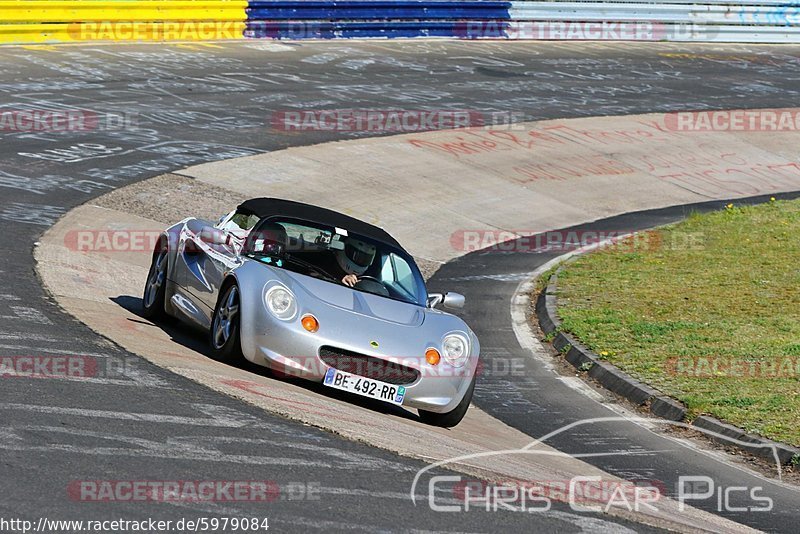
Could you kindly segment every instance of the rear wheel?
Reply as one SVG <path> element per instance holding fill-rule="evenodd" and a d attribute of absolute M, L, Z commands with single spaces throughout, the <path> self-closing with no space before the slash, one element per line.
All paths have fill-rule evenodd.
<path fill-rule="evenodd" d="M 459 424 L 467 412 L 473 396 L 476 380 L 476 376 L 473 377 L 469 387 L 461 401 L 452 411 L 444 413 L 439 413 L 423 410 L 419 410 L 419 416 L 421 421 L 426 424 L 447 428 L 453 427 Z"/>
<path fill-rule="evenodd" d="M 142 304 L 143 307 L 142 314 L 145 318 L 152 319 L 161 319 L 166 315 L 165 308 L 166 282 L 168 258 L 168 250 L 164 243 L 160 241 L 154 254 L 143 293 Z"/>
<path fill-rule="evenodd" d="M 233 283 L 227 289 L 218 303 L 214 313 L 210 334 L 210 343 L 216 359 L 230 363 L 236 363 L 242 359 L 240 336 L 240 292 L 237 284 Z"/>

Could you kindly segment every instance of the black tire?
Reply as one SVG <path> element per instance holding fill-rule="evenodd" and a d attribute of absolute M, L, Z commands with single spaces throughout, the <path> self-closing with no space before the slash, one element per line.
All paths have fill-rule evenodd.
<path fill-rule="evenodd" d="M 215 359 L 229 363 L 240 363 L 243 359 L 240 337 L 240 309 L 241 303 L 239 289 L 237 283 L 230 283 L 223 291 L 213 315 L 209 341 Z"/>
<path fill-rule="evenodd" d="M 447 428 L 453 427 L 459 424 L 467 412 L 473 396 L 476 380 L 476 376 L 473 376 L 472 380 L 468 389 L 460 403 L 452 411 L 444 413 L 439 413 L 422 410 L 418 410 L 420 419 L 424 423 L 429 425 Z"/>
<path fill-rule="evenodd" d="M 144 288 L 142 300 L 142 317 L 153 320 L 163 319 L 166 315 L 165 308 L 167 277 L 168 255 L 168 249 L 161 240 L 153 253 L 151 265 Z"/>

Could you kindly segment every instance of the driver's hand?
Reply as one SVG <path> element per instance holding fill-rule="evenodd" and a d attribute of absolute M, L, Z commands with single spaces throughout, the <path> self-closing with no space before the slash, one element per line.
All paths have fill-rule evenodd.
<path fill-rule="evenodd" d="M 347 286 L 350 287 L 354 287 L 355 284 L 358 283 L 358 278 L 356 275 L 352 274 L 348 274 L 342 278 L 342 283 Z"/>

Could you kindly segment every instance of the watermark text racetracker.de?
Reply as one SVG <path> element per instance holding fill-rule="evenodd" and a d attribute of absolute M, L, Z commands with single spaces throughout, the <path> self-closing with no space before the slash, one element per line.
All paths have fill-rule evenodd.
<path fill-rule="evenodd" d="M 137 252 L 152 253 L 162 234 L 162 230 L 134 229 L 82 229 L 80 230 L 71 230 L 66 233 L 64 239 L 64 244 L 67 249 L 74 252 L 93 252 L 100 253 L 123 252 Z"/>
<path fill-rule="evenodd" d="M 112 229 L 106 228 L 88 229 L 70 230 L 64 236 L 63 244 L 69 251 L 84 253 L 141 253 L 152 254 L 158 247 L 166 245 L 169 250 L 178 250 L 180 234 L 173 231 L 167 233 L 160 229 L 122 228 Z M 232 234 L 220 229 L 208 227 L 194 235 L 194 239 L 186 241 L 185 247 L 202 246 L 219 252 L 226 251 L 230 253 L 244 245 L 245 236 Z M 300 243 L 286 249 L 293 251 L 301 250 L 305 247 L 313 247 L 311 243 Z M 257 236 L 251 232 L 249 236 L 253 242 Z M 166 243 L 162 242 L 162 238 L 166 238 Z"/>
<path fill-rule="evenodd" d="M 638 232 L 631 230 L 557 230 L 542 232 L 531 230 L 494 230 L 462 229 L 451 234 L 450 242 L 453 249 L 466 253 L 480 251 L 487 253 L 530 253 L 567 252 L 591 246 L 598 246 L 632 252 L 653 252 L 665 250 L 701 250 L 705 244 L 705 235 L 698 232 L 674 232 L 667 233 L 657 230 Z"/>
<path fill-rule="evenodd" d="M 0 356 L 0 378 L 14 377 L 37 378 L 83 378 L 96 377 L 98 373 L 98 363 L 96 359 L 90 356 L 74 355 L 25 355 L 21 356 Z"/>
<path fill-rule="evenodd" d="M 708 38 L 716 34 L 716 29 L 708 26 L 691 24 L 667 24 L 659 22 L 643 20 L 634 20 L 621 22 L 607 21 L 524 21 L 491 20 L 462 22 L 456 24 L 455 29 L 456 35 L 463 39 L 551 40 L 632 41 L 654 41 L 686 39 L 691 36 L 697 37 L 702 35 Z"/>
<path fill-rule="evenodd" d="M 797 379 L 800 375 L 800 357 L 792 356 L 767 357 L 763 358 L 753 357 L 744 358 L 739 357 L 709 356 L 686 356 L 670 358 L 666 362 L 666 369 L 669 375 L 702 379 L 729 377 L 758 379 L 771 378 L 792 378 Z"/>
<path fill-rule="evenodd" d="M 654 230 L 639 232 L 623 229 L 569 230 L 553 230 L 544 232 L 526 229 L 515 230 L 473 229 L 458 229 L 450 235 L 449 241 L 454 250 L 467 253 L 479 250 L 502 253 L 519 252 L 538 253 L 556 251 L 568 251 L 594 245 L 643 252 L 665 250 L 701 250 L 705 245 L 705 234 L 698 232 L 665 232 Z M 152 254 L 162 237 L 166 236 L 168 249 L 178 250 L 178 233 L 167 234 L 157 229 L 106 229 L 69 230 L 64 237 L 64 246 L 70 251 L 84 253 L 141 253 Z M 234 236 L 216 228 L 206 228 L 196 236 L 195 241 L 187 240 L 186 246 L 198 245 L 215 250 L 232 252 L 244 244 L 244 236 Z M 313 244 L 292 244 L 289 250 L 296 251 Z M 249 239 L 254 241 L 255 237 L 251 232 Z"/>
<path fill-rule="evenodd" d="M 58 354 L 56 355 L 18 355 L 0 356 L 0 379 L 28 378 L 43 379 L 137 379 L 145 373 L 141 358 L 124 355 L 93 355 L 71 354 Z"/>
<path fill-rule="evenodd" d="M 217 21 L 213 20 L 152 22 L 148 21 L 106 21 L 86 21 L 67 24 L 66 28 L 67 34 L 71 39 L 78 41 L 178 41 L 216 39 L 232 39 L 241 38 L 243 27 L 243 23 L 239 21 Z"/>
<path fill-rule="evenodd" d="M 403 356 L 387 355 L 367 360 L 363 358 L 344 355 L 336 356 L 333 362 L 329 359 L 324 362 L 316 355 L 292 355 L 285 358 L 293 364 L 271 369 L 273 374 L 279 377 L 302 377 L 307 375 L 322 376 L 332 366 L 347 373 L 379 381 L 406 379 L 410 370 L 414 370 L 417 375 L 426 379 L 447 379 L 455 377 L 469 377 L 475 376 L 490 377 L 518 377 L 525 376 L 525 358 L 495 356 L 487 360 L 479 360 L 474 369 L 469 366 L 457 367 L 445 365 L 430 365 L 425 356 Z"/>
<path fill-rule="evenodd" d="M 277 482 L 268 480 L 74 480 L 67 485 L 67 494 L 71 500 L 81 502 L 273 502 L 281 497 L 281 489 Z"/>
<path fill-rule="evenodd" d="M 140 358 L 123 355 L 115 356 L 109 355 L 97 356 L 77 355 L 34 355 L 0 356 L 0 379 L 12 378 L 59 379 L 138 379 L 147 374 Z M 367 360 L 363 358 L 341 355 L 335 357 L 335 367 L 339 370 L 370 379 L 382 381 L 407 378 L 409 371 L 414 370 L 417 375 L 427 379 L 481 376 L 486 377 L 519 377 L 525 375 L 525 358 L 496 356 L 485 361 L 480 359 L 474 368 L 469 366 L 457 367 L 442 365 L 429 365 L 425 356 L 396 356 L 388 355 Z M 273 373 L 279 377 L 323 376 L 331 366 L 331 360 L 323 362 L 318 355 L 292 355 L 285 358 L 293 364 L 273 369 Z"/>
<path fill-rule="evenodd" d="M 495 20 L 456 22 L 452 28 L 455 36 L 461 39 L 555 40 L 593 40 L 657 41 L 685 39 L 691 36 L 697 37 L 701 35 L 710 37 L 717 32 L 713 26 L 689 24 L 666 24 L 652 21 L 638 20 L 621 22 L 603 21 L 512 21 L 499 19 Z M 251 21 L 245 33 L 245 37 L 260 37 L 290 39 L 301 39 L 330 37 L 332 33 L 329 23 L 313 21 Z"/>
<path fill-rule="evenodd" d="M 112 131 L 136 129 L 138 125 L 138 114 L 130 112 L 111 113 L 72 109 L 0 108 L 0 132 L 19 132 L 23 133 L 46 132 L 71 132 Z"/>
<path fill-rule="evenodd" d="M 793 109 L 756 109 L 752 110 L 685 111 L 668 113 L 664 115 L 664 125 L 667 130 L 678 132 L 800 132 L 800 111 Z"/>
<path fill-rule="evenodd" d="M 416 132 L 465 128 L 488 127 L 506 129 L 524 129 L 520 123 L 526 118 L 523 112 L 501 111 L 488 112 L 475 110 L 443 109 L 422 110 L 418 109 L 294 109 L 277 111 L 271 114 L 269 122 L 272 129 L 288 132 L 302 131 L 361 132 Z"/>

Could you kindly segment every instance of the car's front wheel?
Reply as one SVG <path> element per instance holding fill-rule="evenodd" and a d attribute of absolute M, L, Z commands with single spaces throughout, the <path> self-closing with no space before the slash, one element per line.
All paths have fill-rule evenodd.
<path fill-rule="evenodd" d="M 465 415 L 470 405 L 473 395 L 477 376 L 473 376 L 472 380 L 468 389 L 461 401 L 452 411 L 444 413 L 440 413 L 422 410 L 419 410 L 419 416 L 421 421 L 426 424 L 447 428 L 453 427 L 459 424 Z"/>
<path fill-rule="evenodd" d="M 233 283 L 227 287 L 217 305 L 214 314 L 210 334 L 210 342 L 215 358 L 221 361 L 235 363 L 242 358 L 240 335 L 240 292 L 237 284 Z"/>
<path fill-rule="evenodd" d="M 161 319 L 166 315 L 165 308 L 166 283 L 168 259 L 168 249 L 161 240 L 154 252 L 149 272 L 143 293 L 142 303 L 143 309 L 142 314 L 145 318 L 152 319 Z"/>

